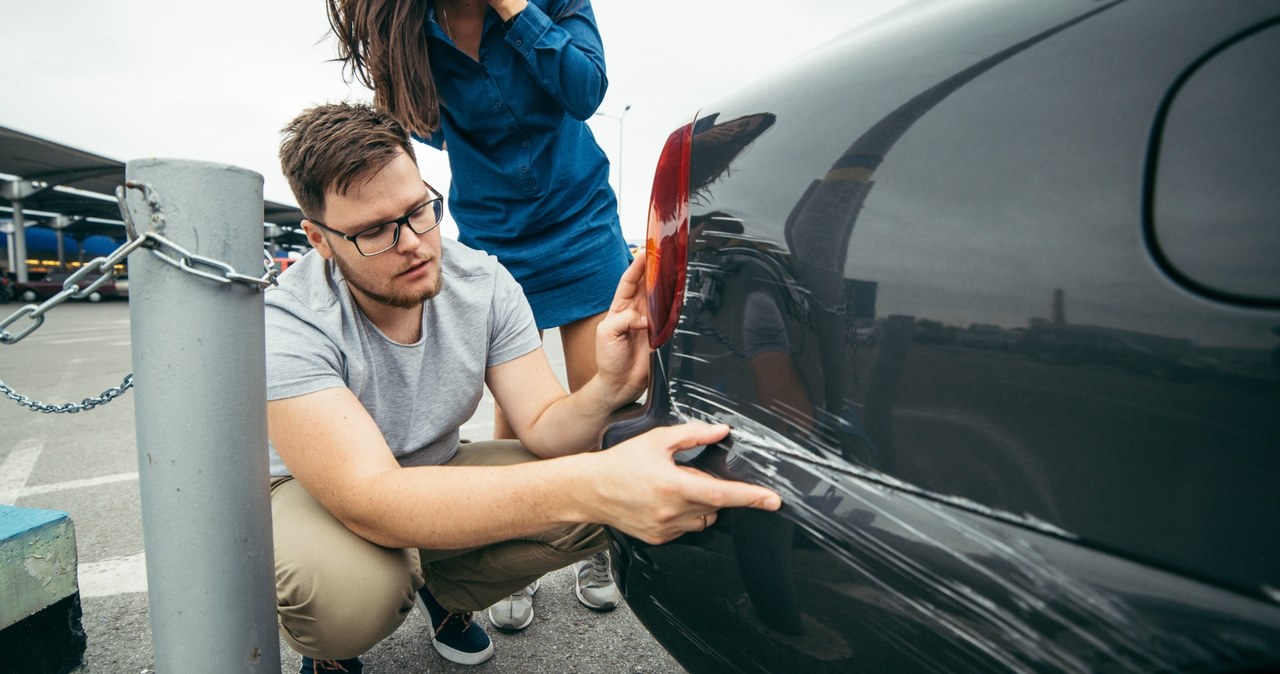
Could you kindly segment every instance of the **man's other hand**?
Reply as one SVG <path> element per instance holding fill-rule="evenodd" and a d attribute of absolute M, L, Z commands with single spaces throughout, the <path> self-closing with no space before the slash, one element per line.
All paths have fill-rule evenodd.
<path fill-rule="evenodd" d="M 781 496 L 767 488 L 751 484 L 720 479 L 702 472 L 676 465 L 674 455 L 678 452 L 722 440 L 729 432 L 729 426 L 694 422 L 655 429 L 590 457 L 608 464 L 601 479 L 594 482 L 596 489 L 594 504 L 599 510 L 596 521 L 607 524 L 651 544 L 664 543 L 688 532 L 701 530 L 714 523 L 719 509 L 745 507 L 774 511 L 781 507 Z"/>

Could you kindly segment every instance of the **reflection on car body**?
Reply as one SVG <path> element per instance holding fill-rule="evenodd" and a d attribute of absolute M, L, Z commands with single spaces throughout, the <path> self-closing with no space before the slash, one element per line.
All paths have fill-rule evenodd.
<path fill-rule="evenodd" d="M 728 422 L 730 439 L 677 457 L 712 474 L 769 485 L 785 496 L 780 513 L 723 512 L 714 527 L 659 547 L 616 535 L 617 570 L 634 613 L 690 671 L 1267 671 L 1280 666 L 1280 414 L 1280 272 L 1273 188 L 1239 192 L 1222 185 L 1280 185 L 1280 76 L 1280 9 L 1262 4 L 1219 4 L 1189 0 L 1023 3 L 927 2 L 840 39 L 795 66 L 709 107 L 668 142 L 655 177 L 649 247 L 654 379 L 641 414 L 617 419 L 605 436 L 606 447 L 651 427 L 693 418 Z M 1161 163 L 1184 147 L 1202 149 L 1201 189 L 1166 190 L 1160 177 L 1181 174 Z M 1247 160 L 1217 153 L 1219 147 L 1252 149 Z M 1233 223 L 1230 240 L 1218 240 L 1217 219 Z M 1237 268 L 1219 263 L 1222 247 L 1238 259 Z"/>

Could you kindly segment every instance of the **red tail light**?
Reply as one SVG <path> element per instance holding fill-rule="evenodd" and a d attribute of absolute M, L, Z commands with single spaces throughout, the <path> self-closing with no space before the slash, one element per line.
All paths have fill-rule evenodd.
<path fill-rule="evenodd" d="M 683 300 L 687 261 L 689 210 L 689 172 L 692 123 L 673 132 L 667 140 L 657 163 L 650 202 L 646 243 L 646 283 L 648 306 L 650 347 L 657 349 L 673 335 Z"/>

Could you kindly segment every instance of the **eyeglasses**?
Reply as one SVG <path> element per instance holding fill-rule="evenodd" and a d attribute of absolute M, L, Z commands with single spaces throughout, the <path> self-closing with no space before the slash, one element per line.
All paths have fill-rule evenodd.
<path fill-rule="evenodd" d="M 406 225 L 416 234 L 421 235 L 429 233 L 440 225 L 443 214 L 443 197 L 424 181 L 428 194 L 428 199 L 402 216 L 394 220 L 370 226 L 354 234 L 347 234 L 334 229 L 311 217 L 307 219 L 319 227 L 353 243 L 361 256 L 370 257 L 383 253 L 395 247 L 398 242 L 401 228 Z"/>

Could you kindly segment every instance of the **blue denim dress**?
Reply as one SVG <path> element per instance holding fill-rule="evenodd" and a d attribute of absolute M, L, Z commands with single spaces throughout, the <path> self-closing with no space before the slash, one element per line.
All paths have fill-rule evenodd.
<path fill-rule="evenodd" d="M 621 232 L 616 198 L 608 182 L 609 163 L 586 123 L 603 99 L 607 86 L 603 49 L 590 4 L 583 2 L 569 15 L 552 20 L 572 3 L 562 0 L 532 0 L 507 28 L 491 8 L 485 17 L 478 62 L 455 47 L 432 10 L 426 19 L 425 31 L 434 80 L 441 99 L 441 128 L 422 142 L 446 148 L 453 177 L 448 203 L 462 243 L 495 255 L 523 287 L 540 329 L 555 327 L 607 310 L 618 281 L 631 258 Z"/>

